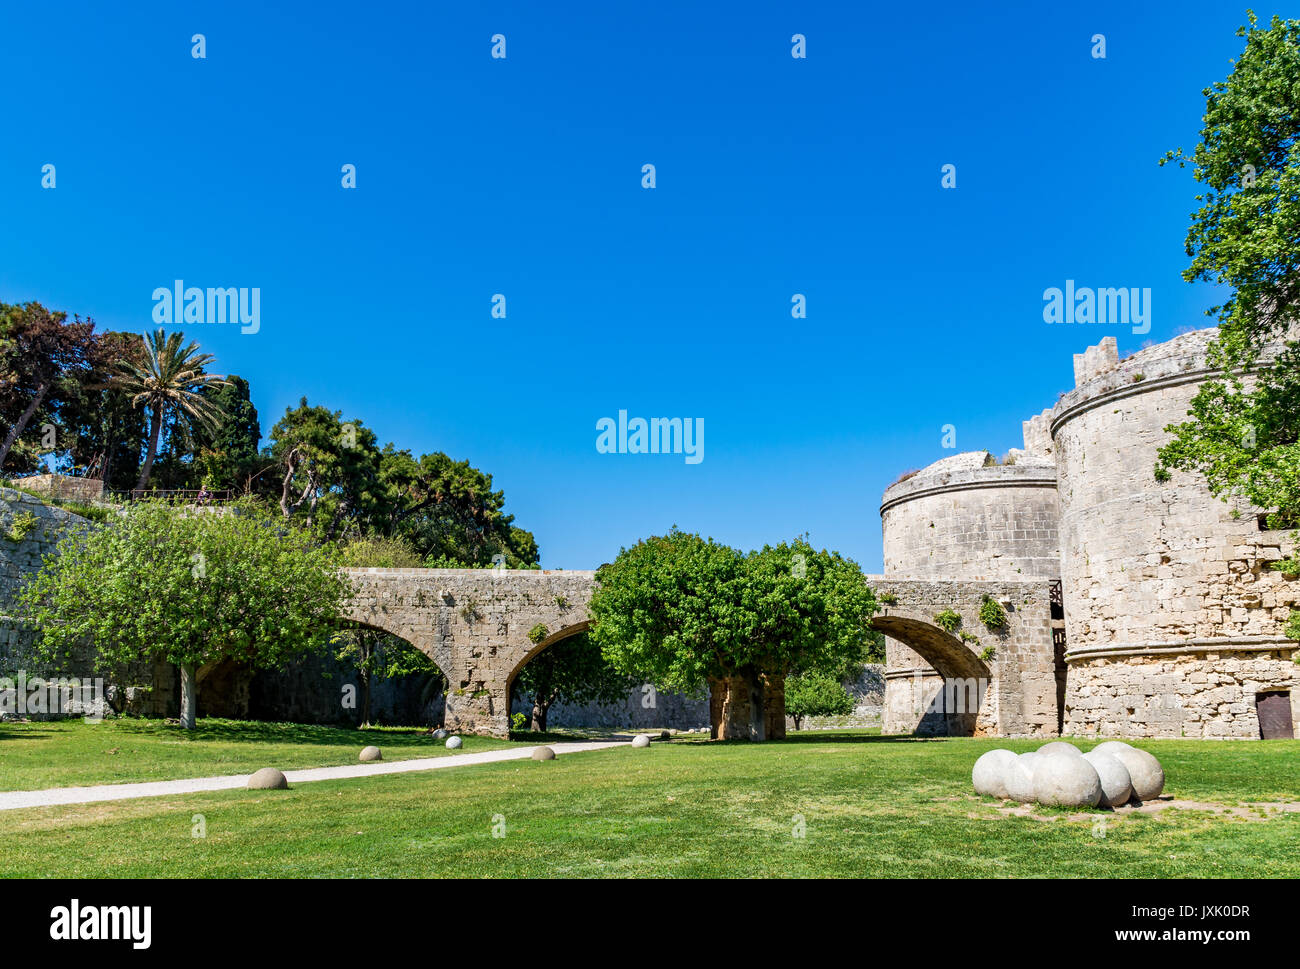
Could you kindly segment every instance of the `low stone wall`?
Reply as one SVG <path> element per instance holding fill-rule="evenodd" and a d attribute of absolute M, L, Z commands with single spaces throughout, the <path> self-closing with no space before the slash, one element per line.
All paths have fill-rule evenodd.
<path fill-rule="evenodd" d="M 46 557 L 54 553 L 59 541 L 72 532 L 89 527 L 87 521 L 62 509 L 48 505 L 28 494 L 10 488 L 0 488 L 0 676 L 22 669 L 34 670 L 36 665 L 29 656 L 34 634 L 11 617 L 16 596 L 23 585 L 40 570 Z"/>
<path fill-rule="evenodd" d="M 82 478 L 53 474 L 27 476 L 17 481 L 22 488 L 56 500 L 86 502 L 102 500 L 104 491 L 104 483 L 101 479 L 89 478 Z"/>
<path fill-rule="evenodd" d="M 1156 647 L 1140 651 L 1111 650 L 1109 655 L 1074 654 L 1068 657 L 1065 734 L 1075 736 L 1222 739 L 1257 739 L 1261 736 L 1255 697 L 1264 692 L 1289 691 L 1295 736 L 1300 738 L 1300 666 L 1294 661 L 1300 650 L 1283 642 L 1240 642 L 1192 643 L 1184 646 Z"/>

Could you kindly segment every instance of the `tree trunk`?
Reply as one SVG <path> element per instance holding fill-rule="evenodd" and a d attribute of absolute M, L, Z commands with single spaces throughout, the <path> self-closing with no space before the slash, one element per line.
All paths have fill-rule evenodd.
<path fill-rule="evenodd" d="M 194 729 L 196 722 L 196 718 L 198 687 L 196 672 L 194 664 L 182 664 L 181 669 L 181 726 L 185 729 Z"/>
<path fill-rule="evenodd" d="M 10 451 L 28 422 L 39 407 L 49 389 L 49 382 L 41 384 L 32 400 L 6 436 L 4 442 L 0 446 L 0 469 L 2 469 Z"/>
<path fill-rule="evenodd" d="M 714 740 L 719 739 L 723 705 L 727 688 L 727 680 L 719 679 L 708 679 L 709 693 L 710 739 Z"/>
<path fill-rule="evenodd" d="M 550 702 L 543 702 L 535 698 L 532 711 L 532 715 L 530 729 L 534 731 L 545 732 Z"/>
<path fill-rule="evenodd" d="M 151 475 L 152 466 L 156 457 L 161 429 L 161 415 L 158 406 L 151 406 L 151 416 L 149 445 L 144 465 L 139 479 L 136 485 L 136 491 L 144 491 Z"/>
<path fill-rule="evenodd" d="M 723 686 L 716 724 L 712 732 L 717 740 L 763 740 L 765 736 L 761 687 L 751 671 L 735 673 L 720 682 Z M 715 702 L 711 697 L 711 712 Z"/>
<path fill-rule="evenodd" d="M 784 674 L 765 674 L 760 677 L 764 723 L 764 732 L 766 740 L 779 740 L 786 738 L 785 678 Z"/>

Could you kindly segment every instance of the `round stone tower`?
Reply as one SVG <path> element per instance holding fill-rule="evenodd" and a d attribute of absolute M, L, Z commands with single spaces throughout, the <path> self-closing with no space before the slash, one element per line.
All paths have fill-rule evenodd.
<path fill-rule="evenodd" d="M 1057 481 L 1048 432 L 1047 413 L 1025 423 L 1025 450 L 1013 450 L 1006 463 L 998 464 L 986 450 L 950 456 L 896 482 L 885 491 L 881 506 L 884 572 L 891 577 L 986 580 L 1060 576 Z M 898 641 L 886 639 L 886 686 L 882 732 L 935 734 L 948 732 L 948 720 L 933 705 L 944 679 L 919 654 Z"/>
<path fill-rule="evenodd" d="M 1155 480 L 1156 451 L 1170 438 L 1164 428 L 1186 419 L 1189 403 L 1209 371 L 1206 352 L 1215 329 L 1193 332 L 1119 360 L 1114 337 L 1075 357 L 1075 389 L 1063 397 L 1051 414 L 1050 428 L 1057 465 L 1068 673 L 1064 732 L 1077 735 L 1175 737 L 1260 737 L 1260 710 L 1275 718 L 1289 711 L 1291 724 L 1300 723 L 1294 643 L 1280 632 L 1300 587 L 1269 567 L 1290 545 L 1290 532 L 1265 530 L 1257 509 L 1214 499 L 1199 476 L 1177 472 L 1166 483 Z"/>

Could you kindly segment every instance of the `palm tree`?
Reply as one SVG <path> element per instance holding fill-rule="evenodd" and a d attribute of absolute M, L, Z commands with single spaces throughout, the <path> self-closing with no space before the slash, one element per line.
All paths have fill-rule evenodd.
<path fill-rule="evenodd" d="M 141 491 L 147 486 L 158 449 L 160 434 L 167 412 L 172 410 L 179 426 L 187 432 L 195 426 L 211 431 L 215 429 L 224 412 L 200 392 L 206 388 L 228 385 L 225 376 L 206 374 L 204 369 L 216 359 L 211 354 L 201 353 L 195 341 L 182 348 L 183 333 L 175 332 L 167 337 L 161 328 L 144 339 L 145 356 L 141 362 L 123 361 L 118 364 L 117 386 L 132 394 L 132 407 L 147 406 L 150 411 L 149 447 L 136 489 Z"/>

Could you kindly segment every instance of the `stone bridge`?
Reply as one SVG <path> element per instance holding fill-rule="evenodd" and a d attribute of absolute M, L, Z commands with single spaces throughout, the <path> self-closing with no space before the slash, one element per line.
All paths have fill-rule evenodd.
<path fill-rule="evenodd" d="M 521 668 L 543 649 L 588 628 L 594 571 L 466 569 L 349 569 L 354 592 L 347 615 L 353 622 L 402 637 L 431 658 L 448 679 L 445 720 L 448 729 L 503 737 L 508 734 L 510 689 Z M 914 649 L 945 679 L 948 734 L 1055 735 L 1058 731 L 1058 694 L 1054 661 L 1049 581 L 1043 580 L 970 582 L 868 576 L 868 581 L 886 604 L 873 622 L 878 629 Z M 977 619 L 985 594 L 1002 603 L 1009 617 L 1005 630 L 986 630 Z M 956 635 L 942 630 L 934 617 L 945 608 L 961 614 L 963 622 Z M 535 644 L 529 636 L 540 625 L 546 632 Z M 978 637 L 978 643 L 959 638 L 962 631 Z"/>
<path fill-rule="evenodd" d="M 449 730 L 503 737 L 508 735 L 510 688 L 520 669 L 540 651 L 589 627 L 588 608 L 594 583 L 594 571 L 475 569 L 374 569 L 347 569 L 354 591 L 347 616 L 357 623 L 402 637 L 433 660 L 448 680 L 444 724 Z M 538 625 L 546 627 L 547 635 L 535 644 L 528 636 Z"/>

